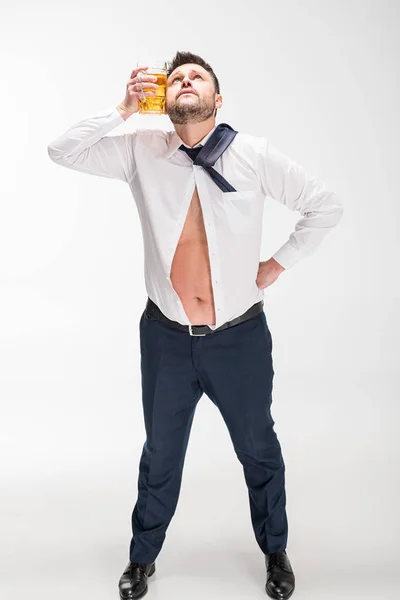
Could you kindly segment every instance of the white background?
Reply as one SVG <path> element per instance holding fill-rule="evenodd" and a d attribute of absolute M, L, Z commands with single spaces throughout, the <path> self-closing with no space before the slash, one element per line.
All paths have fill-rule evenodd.
<path fill-rule="evenodd" d="M 138 465 L 144 438 L 140 380 L 139 321 L 145 305 L 142 234 L 133 197 L 124 183 L 81 174 L 51 163 L 46 145 L 77 121 L 124 99 L 126 82 L 138 59 L 171 59 L 177 50 L 191 50 L 207 60 L 219 76 L 224 104 L 216 119 L 246 133 L 264 136 L 339 194 L 344 207 L 344 218 L 315 253 L 286 272 L 265 293 L 265 309 L 273 338 L 275 367 L 273 414 L 285 461 L 289 529 L 288 552 L 295 574 L 297 599 L 384 598 L 398 588 L 399 425 L 398 361 L 399 327 L 399 199 L 397 178 L 399 157 L 398 4 L 394 1 L 270 1 L 134 2 L 81 0 L 77 2 L 18 2 L 1 7 L 1 46 L 0 343 L 2 544 L 0 549 L 1 595 L 4 599 L 118 599 L 117 582 L 128 560 L 131 512 L 136 501 Z M 149 598 L 265 598 L 265 563 L 253 535 L 243 471 L 218 410 L 204 394 L 197 409 L 188 448 L 179 503 L 157 562 L 157 573 L 149 582 Z M 299 216 L 270 199 L 265 206 L 262 260 L 267 260 L 287 238 Z M 133 116 L 114 132 L 127 132 L 141 126 L 173 127 L 168 117 Z"/>

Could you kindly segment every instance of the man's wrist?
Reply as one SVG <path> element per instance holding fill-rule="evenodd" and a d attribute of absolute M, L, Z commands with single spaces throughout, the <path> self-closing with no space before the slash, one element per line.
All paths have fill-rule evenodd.
<path fill-rule="evenodd" d="M 285 267 L 284 267 L 279 263 L 272 257 L 269 259 L 272 261 L 272 265 L 273 263 L 275 269 L 280 273 L 286 270 Z"/>
<path fill-rule="evenodd" d="M 121 103 L 116 107 L 121 116 L 124 120 L 127 120 L 133 114 L 138 111 L 135 111 L 127 110 L 123 103 Z"/>

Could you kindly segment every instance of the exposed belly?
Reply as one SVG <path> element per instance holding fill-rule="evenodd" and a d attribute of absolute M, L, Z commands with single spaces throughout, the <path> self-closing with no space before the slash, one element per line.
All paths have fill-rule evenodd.
<path fill-rule="evenodd" d="M 206 243 L 190 242 L 180 242 L 176 250 L 171 270 L 171 281 L 175 290 L 180 298 L 186 313 L 189 319 L 192 324 L 215 324 L 214 304 L 208 253 L 208 247 Z"/>
<path fill-rule="evenodd" d="M 182 232 L 172 261 L 170 277 L 172 285 L 180 299 L 191 324 L 196 325 L 214 325 L 216 321 L 207 241 L 201 207 L 196 188 L 195 190 Z"/>

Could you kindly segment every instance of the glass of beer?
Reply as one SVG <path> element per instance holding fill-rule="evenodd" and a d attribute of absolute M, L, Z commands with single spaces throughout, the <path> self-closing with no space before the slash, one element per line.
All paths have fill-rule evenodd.
<path fill-rule="evenodd" d="M 146 82 L 144 81 L 142 85 L 144 91 L 152 91 L 157 94 L 154 96 L 146 96 L 143 100 L 139 99 L 139 114 L 165 114 L 165 105 L 167 76 L 167 66 L 165 62 L 161 61 L 151 61 L 151 63 L 147 62 L 137 62 L 137 68 L 143 65 L 152 64 L 146 71 L 139 72 L 138 77 L 140 78 L 141 73 L 148 75 L 156 76 L 157 80 L 154 82 L 160 87 L 156 88 L 146 88 Z"/>

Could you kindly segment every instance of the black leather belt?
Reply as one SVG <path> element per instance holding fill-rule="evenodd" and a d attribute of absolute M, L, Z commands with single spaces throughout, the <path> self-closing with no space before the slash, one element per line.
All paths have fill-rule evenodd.
<path fill-rule="evenodd" d="M 214 330 L 207 325 L 183 325 L 175 321 L 171 320 L 163 314 L 157 305 L 149 298 L 148 298 L 145 310 L 146 316 L 149 318 L 153 317 L 168 325 L 172 328 L 187 332 L 193 335 L 202 336 L 226 329 L 245 321 L 259 314 L 263 310 L 264 300 L 262 300 L 250 307 L 246 312 L 232 320 L 226 322 Z"/>

